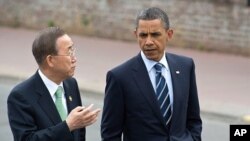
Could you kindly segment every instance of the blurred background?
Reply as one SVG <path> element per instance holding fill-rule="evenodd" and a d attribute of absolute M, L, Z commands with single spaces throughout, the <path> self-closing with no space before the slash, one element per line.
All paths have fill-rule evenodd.
<path fill-rule="evenodd" d="M 194 59 L 196 66 L 196 76 L 202 115 L 204 124 L 203 129 L 203 141 L 225 141 L 229 140 L 229 124 L 250 124 L 250 111 L 249 107 L 250 93 L 250 0 L 136 0 L 86 0 L 82 1 L 76 0 L 10 0 L 0 0 L 0 41 L 1 45 L 0 58 L 0 112 L 3 118 L 0 119 L 0 136 L 4 138 L 0 141 L 9 141 L 13 139 L 8 123 L 6 99 L 10 91 L 14 86 L 35 73 L 37 66 L 35 61 L 32 55 L 31 48 L 32 43 L 39 30 L 49 26 L 59 26 L 66 30 L 72 38 L 76 46 L 77 60 L 77 68 L 75 77 L 77 78 L 82 94 L 83 104 L 95 103 L 97 107 L 102 108 L 106 72 L 110 69 L 139 53 L 139 47 L 136 42 L 133 33 L 135 25 L 136 14 L 141 10 L 148 7 L 155 6 L 160 8 L 167 12 L 170 20 L 170 25 L 174 30 L 174 36 L 167 48 L 167 52 L 170 52 L 191 57 Z M 98 122 L 87 128 L 87 140 L 93 141 L 100 140 L 100 117 Z"/>

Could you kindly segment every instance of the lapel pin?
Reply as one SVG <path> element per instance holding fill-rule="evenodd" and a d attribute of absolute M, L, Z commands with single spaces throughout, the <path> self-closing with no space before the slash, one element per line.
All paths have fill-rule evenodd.
<path fill-rule="evenodd" d="M 180 71 L 176 71 L 176 74 L 180 74 Z"/>
<path fill-rule="evenodd" d="M 72 98 L 73 97 L 69 96 L 69 101 L 72 102 Z"/>

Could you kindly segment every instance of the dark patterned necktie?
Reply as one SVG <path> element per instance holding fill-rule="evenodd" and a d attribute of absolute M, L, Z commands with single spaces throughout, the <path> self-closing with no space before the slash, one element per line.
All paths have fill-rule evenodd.
<path fill-rule="evenodd" d="M 166 122 L 166 126 L 170 122 L 172 115 L 171 109 L 170 98 L 167 84 L 165 79 L 162 74 L 162 69 L 163 65 L 159 63 L 157 63 L 154 67 L 156 71 L 156 94 L 158 102 L 159 103 L 161 112 Z"/>

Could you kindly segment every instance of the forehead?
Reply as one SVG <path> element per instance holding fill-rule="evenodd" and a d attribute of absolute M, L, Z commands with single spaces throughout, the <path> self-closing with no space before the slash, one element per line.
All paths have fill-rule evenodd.
<path fill-rule="evenodd" d="M 64 35 L 58 38 L 56 42 L 56 45 L 60 48 L 58 49 L 63 48 L 67 48 L 73 45 L 73 42 L 71 38 L 66 34 L 64 34 Z"/>
<path fill-rule="evenodd" d="M 154 30 L 152 31 L 164 29 L 164 27 L 162 21 L 159 19 L 155 19 L 153 20 L 139 20 L 138 24 L 138 28 L 136 28 L 140 31 L 149 30 Z"/>
<path fill-rule="evenodd" d="M 60 37 L 57 39 L 57 43 L 65 43 L 72 42 L 72 39 L 66 34 L 64 34 L 64 35 Z"/>

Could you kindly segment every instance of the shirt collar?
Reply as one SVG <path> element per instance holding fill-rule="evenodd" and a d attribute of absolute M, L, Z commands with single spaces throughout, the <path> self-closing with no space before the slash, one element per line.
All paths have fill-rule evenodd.
<path fill-rule="evenodd" d="M 154 60 L 149 60 L 141 50 L 141 56 L 146 66 L 148 72 L 150 72 L 154 66 L 155 64 L 160 63 L 165 67 L 168 72 L 169 70 L 168 63 L 166 57 L 165 53 L 164 52 L 163 56 L 159 62 L 153 61 Z"/>
<path fill-rule="evenodd" d="M 42 80 L 50 93 L 52 97 L 53 97 L 58 87 L 61 86 L 63 87 L 63 83 L 61 82 L 58 86 L 55 82 L 51 81 L 48 77 L 47 79 L 47 76 L 44 75 L 40 69 L 39 68 L 38 72 Z"/>

